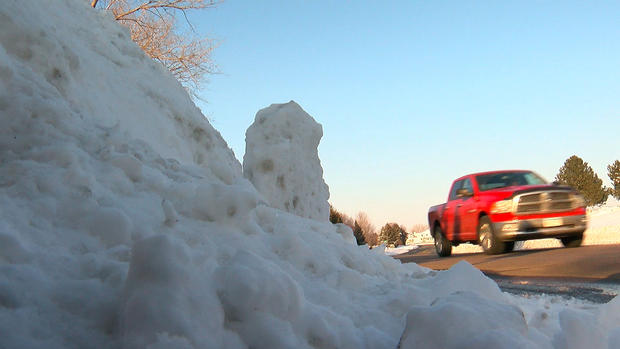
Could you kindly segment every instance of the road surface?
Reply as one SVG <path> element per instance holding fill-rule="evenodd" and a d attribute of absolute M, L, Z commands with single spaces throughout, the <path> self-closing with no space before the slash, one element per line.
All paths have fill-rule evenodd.
<path fill-rule="evenodd" d="M 604 245 L 584 246 L 577 248 L 551 248 L 516 251 L 510 253 L 498 255 L 488 255 L 480 253 L 454 254 L 450 257 L 438 258 L 432 245 L 422 246 L 405 254 L 393 256 L 404 263 L 413 262 L 429 268 L 439 270 L 448 269 L 457 262 L 465 260 L 476 267 L 495 280 L 506 291 L 516 293 L 549 293 L 566 295 L 598 302 L 606 302 L 620 292 L 620 244 L 614 245 Z"/>

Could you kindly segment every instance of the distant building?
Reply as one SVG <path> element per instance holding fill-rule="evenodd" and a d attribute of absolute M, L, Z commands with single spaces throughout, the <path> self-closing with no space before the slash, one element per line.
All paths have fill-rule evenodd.
<path fill-rule="evenodd" d="M 431 235 L 430 234 L 430 230 L 425 230 L 425 231 L 418 233 L 413 234 L 409 234 L 407 240 L 406 244 L 409 245 L 419 245 L 432 244 L 434 241 Z"/>

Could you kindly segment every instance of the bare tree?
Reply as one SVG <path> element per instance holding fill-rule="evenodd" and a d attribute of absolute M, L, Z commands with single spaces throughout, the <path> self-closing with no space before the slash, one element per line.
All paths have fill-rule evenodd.
<path fill-rule="evenodd" d="M 355 219 L 360 226 L 364 232 L 371 232 L 376 233 L 376 227 L 373 225 L 368 216 L 367 213 L 361 211 L 357 214 Z"/>
<path fill-rule="evenodd" d="M 428 229 L 428 225 L 426 224 L 419 223 L 413 225 L 410 230 L 413 233 L 420 233 Z"/>
<path fill-rule="evenodd" d="M 371 247 L 379 245 L 379 237 L 377 233 L 375 232 L 363 232 L 364 238 L 367 245 Z"/>
<path fill-rule="evenodd" d="M 353 230 L 355 225 L 355 220 L 350 216 L 344 213 L 340 213 L 342 214 L 342 220 L 344 224 L 348 226 Z"/>
<path fill-rule="evenodd" d="M 378 236 L 376 231 L 376 227 L 373 225 L 368 216 L 365 212 L 359 212 L 357 215 L 355 220 L 362 229 L 365 240 L 368 246 L 376 246 L 378 243 Z"/>
<path fill-rule="evenodd" d="M 91 0 L 91 6 L 112 12 L 116 20 L 129 28 L 133 41 L 142 48 L 147 55 L 163 64 L 188 90 L 196 90 L 205 78 L 205 75 L 216 73 L 217 69 L 211 58 L 211 54 L 214 48 L 214 42 L 207 38 L 200 38 L 193 34 L 193 28 L 187 19 L 187 11 L 209 8 L 215 6 L 220 0 Z M 181 32 L 177 23 L 176 14 L 181 14 L 190 27 L 192 33 Z"/>

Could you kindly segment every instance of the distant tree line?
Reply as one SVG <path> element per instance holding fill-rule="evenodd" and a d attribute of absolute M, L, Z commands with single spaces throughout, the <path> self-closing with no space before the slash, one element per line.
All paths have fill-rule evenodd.
<path fill-rule="evenodd" d="M 330 215 L 329 219 L 331 223 L 336 224 L 341 223 L 347 225 L 352 229 L 358 245 L 362 245 L 366 244 L 372 247 L 378 245 L 378 236 L 376 232 L 376 229 L 369 219 L 367 214 L 360 211 L 354 219 L 346 214 L 339 211 L 330 205 Z"/>
<path fill-rule="evenodd" d="M 348 226 L 352 229 L 358 245 L 366 245 L 373 247 L 382 244 L 395 247 L 405 244 L 408 236 L 407 229 L 402 225 L 395 223 L 386 223 L 378 232 L 365 212 L 360 212 L 353 218 L 344 213 L 339 211 L 330 205 L 330 222 L 334 224 L 342 223 Z M 426 224 L 416 224 L 411 229 L 411 234 L 420 233 L 428 229 Z"/>

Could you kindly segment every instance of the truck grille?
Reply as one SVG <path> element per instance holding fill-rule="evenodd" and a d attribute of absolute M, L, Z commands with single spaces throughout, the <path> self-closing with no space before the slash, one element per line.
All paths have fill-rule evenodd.
<path fill-rule="evenodd" d="M 573 210 L 576 206 L 573 194 L 565 191 L 550 191 L 548 192 L 542 192 L 523 194 L 517 197 L 517 207 L 516 214 L 529 214 L 566 211 Z"/>

